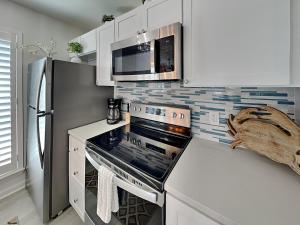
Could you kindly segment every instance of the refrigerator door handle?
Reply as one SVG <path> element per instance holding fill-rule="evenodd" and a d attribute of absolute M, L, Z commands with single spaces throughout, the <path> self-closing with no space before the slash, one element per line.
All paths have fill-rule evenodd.
<path fill-rule="evenodd" d="M 36 121 L 37 126 L 36 133 L 37 131 L 38 146 L 39 156 L 41 167 L 43 170 L 44 159 L 44 155 L 42 151 L 40 136 L 40 128 L 39 121 L 40 117 L 44 117 L 47 115 L 43 114 L 41 115 L 37 113 L 36 117 L 37 123 Z"/>
<path fill-rule="evenodd" d="M 44 67 L 41 75 L 40 78 L 39 82 L 39 86 L 37 90 L 36 101 L 36 109 L 39 114 L 40 111 L 40 97 L 42 86 L 43 79 L 46 75 L 45 71 L 46 69 L 46 65 L 44 62 Z"/>

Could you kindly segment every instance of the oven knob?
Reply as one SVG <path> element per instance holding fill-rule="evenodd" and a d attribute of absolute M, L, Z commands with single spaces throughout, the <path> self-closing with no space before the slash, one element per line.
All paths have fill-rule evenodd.
<path fill-rule="evenodd" d="M 174 151 L 171 155 L 171 158 L 174 159 L 175 159 L 177 155 Z"/>
<path fill-rule="evenodd" d="M 141 140 L 138 140 L 137 143 L 138 146 L 141 146 Z"/>
<path fill-rule="evenodd" d="M 173 118 L 176 118 L 177 117 L 177 113 L 175 111 L 173 114 Z"/>
<path fill-rule="evenodd" d="M 140 113 L 142 110 L 140 107 L 139 109 Z"/>
<path fill-rule="evenodd" d="M 184 117 L 185 117 L 183 113 L 180 114 L 180 119 L 184 119 Z"/>
<path fill-rule="evenodd" d="M 133 138 L 133 144 L 136 144 L 136 140 L 137 139 Z"/>
<path fill-rule="evenodd" d="M 133 108 L 135 112 L 137 109 L 135 106 L 134 108 Z"/>

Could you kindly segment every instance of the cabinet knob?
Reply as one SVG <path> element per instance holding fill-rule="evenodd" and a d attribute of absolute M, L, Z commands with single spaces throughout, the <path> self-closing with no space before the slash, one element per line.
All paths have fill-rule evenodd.
<path fill-rule="evenodd" d="M 142 33 L 146 33 L 147 31 L 144 29 L 142 29 Z"/>
<path fill-rule="evenodd" d="M 76 199 L 75 199 L 72 201 L 76 204 L 78 202 L 78 198 Z"/>
<path fill-rule="evenodd" d="M 72 174 L 74 174 L 75 177 L 78 173 L 78 171 L 76 171 Z"/>
<path fill-rule="evenodd" d="M 189 82 L 189 80 L 185 79 L 184 82 L 184 84 L 188 84 Z"/>
<path fill-rule="evenodd" d="M 142 33 L 139 31 L 137 31 L 137 34 L 140 35 Z"/>

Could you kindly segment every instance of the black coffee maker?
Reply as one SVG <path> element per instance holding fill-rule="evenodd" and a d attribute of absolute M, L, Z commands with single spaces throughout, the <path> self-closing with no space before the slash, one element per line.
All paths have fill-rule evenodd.
<path fill-rule="evenodd" d="M 121 113 L 122 99 L 118 99 L 110 98 L 109 97 L 108 102 L 107 119 L 107 123 L 110 124 L 117 124 L 122 119 L 121 117 Z"/>

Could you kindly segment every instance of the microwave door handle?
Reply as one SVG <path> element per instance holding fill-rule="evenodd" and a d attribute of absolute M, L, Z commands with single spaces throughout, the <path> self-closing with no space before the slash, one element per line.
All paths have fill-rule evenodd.
<path fill-rule="evenodd" d="M 156 72 L 156 58 L 155 54 L 156 56 L 155 51 L 155 39 L 153 39 L 150 43 L 150 68 L 151 74 L 155 74 Z"/>
<path fill-rule="evenodd" d="M 158 204 L 158 195 L 155 193 L 147 191 L 144 190 L 123 180 L 116 176 L 114 178 L 114 184 L 118 187 L 138 197 L 154 204 Z"/>

